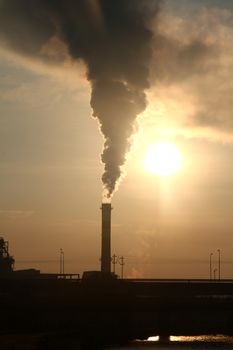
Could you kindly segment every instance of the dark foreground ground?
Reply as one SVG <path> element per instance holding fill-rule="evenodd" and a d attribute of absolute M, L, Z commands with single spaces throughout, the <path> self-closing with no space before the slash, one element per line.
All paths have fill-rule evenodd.
<path fill-rule="evenodd" d="M 103 347 L 96 344 L 91 345 L 85 344 L 74 336 L 70 335 L 65 335 L 49 333 L 39 334 L 21 334 L 10 333 L 6 334 L 0 334 L 0 350 L 56 350 L 71 350 L 76 349 L 74 350 L 89 349 L 100 349 Z"/>
<path fill-rule="evenodd" d="M 101 341 L 91 337 L 85 338 L 81 338 L 75 334 L 69 333 L 56 332 L 42 333 L 21 333 L 10 332 L 6 333 L 0 333 L 0 350 L 75 350 L 96 350 L 113 349 L 111 348 L 117 349 L 122 346 L 125 348 L 134 342 L 129 342 L 119 343 L 108 341 L 106 342 L 102 340 Z"/>
<path fill-rule="evenodd" d="M 121 349 L 116 342 L 128 342 L 134 339 L 147 339 L 150 335 L 158 334 L 164 337 L 168 335 L 181 335 L 224 334 L 233 335 L 233 281 L 224 281 L 213 283 L 209 281 L 157 280 L 129 280 L 77 281 L 68 280 L 32 279 L 1 278 L 0 283 L 0 350 L 39 350 L 110 349 L 116 344 Z M 139 343 L 132 345 L 141 350 Z M 174 349 L 174 344 L 168 344 Z M 143 346 L 150 346 L 150 344 L 143 344 Z M 187 349 L 182 344 L 182 349 Z M 232 343 L 229 349 L 233 349 Z"/>
<path fill-rule="evenodd" d="M 71 334 L 45 333 L 35 334 L 10 333 L 6 334 L 0 334 L 0 350 L 75 350 L 91 350 L 131 350 L 176 350 L 233 350 L 233 338 L 230 340 L 226 337 L 219 341 L 209 339 L 204 341 L 180 341 L 164 341 L 160 342 L 134 341 L 124 344 L 111 344 L 106 345 L 94 342 L 92 339 L 82 340 Z"/>

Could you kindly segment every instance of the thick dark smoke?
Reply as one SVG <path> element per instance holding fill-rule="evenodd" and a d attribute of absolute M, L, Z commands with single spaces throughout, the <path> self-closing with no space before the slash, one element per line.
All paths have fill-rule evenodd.
<path fill-rule="evenodd" d="M 136 116 L 145 109 L 146 104 L 145 89 L 149 88 L 148 79 L 148 69 L 151 56 L 151 46 L 152 34 L 147 25 L 149 20 L 157 14 L 160 0 L 156 1 L 129 0 L 0 0 L 0 41 L 9 48 L 25 55 L 46 59 L 43 55 L 43 48 L 48 46 L 55 37 L 64 42 L 70 55 L 73 60 L 83 60 L 87 68 L 87 76 L 92 88 L 91 105 L 94 117 L 98 118 L 105 141 L 102 159 L 104 165 L 103 184 L 109 198 L 111 196 L 121 175 L 121 168 L 125 161 L 125 157 L 130 147 L 130 138 L 134 130 Z"/>

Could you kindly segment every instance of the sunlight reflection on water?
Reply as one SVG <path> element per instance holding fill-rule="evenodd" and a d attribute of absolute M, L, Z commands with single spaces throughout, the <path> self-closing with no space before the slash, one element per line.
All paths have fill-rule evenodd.
<path fill-rule="evenodd" d="M 141 350 L 171 350 L 169 349 L 178 350 L 191 350 L 195 349 L 202 350 L 233 350 L 233 337 L 220 335 L 209 336 L 203 335 L 201 336 L 170 336 L 167 341 L 159 342 L 159 336 L 155 336 L 151 337 L 144 341 L 136 341 L 127 347 L 115 348 L 113 349 L 118 350 L 126 350 L 130 349 Z"/>
<path fill-rule="evenodd" d="M 210 342 L 214 343 L 218 342 L 223 343 L 232 343 L 233 345 L 233 337 L 229 337 L 222 335 L 215 335 L 213 336 L 204 335 L 200 336 L 172 336 L 170 337 L 170 341 L 183 342 Z"/>
<path fill-rule="evenodd" d="M 221 335 L 203 335 L 199 336 L 170 336 L 169 339 L 172 342 L 210 342 L 217 343 L 215 342 L 226 343 L 232 343 L 233 345 L 233 337 Z M 149 337 L 147 341 L 150 342 L 157 342 L 160 340 L 159 336 L 151 336 L 153 337 Z"/>

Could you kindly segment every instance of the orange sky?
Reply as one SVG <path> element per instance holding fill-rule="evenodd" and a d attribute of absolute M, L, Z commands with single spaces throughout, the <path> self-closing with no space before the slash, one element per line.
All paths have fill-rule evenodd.
<path fill-rule="evenodd" d="M 189 6 L 183 14 L 173 8 L 168 1 L 161 18 L 161 32 L 185 45 L 186 41 L 194 38 L 211 42 L 215 39 L 215 48 L 218 52 L 194 62 L 183 53 L 175 53 L 179 59 L 170 61 L 167 56 L 159 63 L 161 73 L 165 65 L 167 75 L 156 82 L 156 60 L 151 73 L 152 88 L 147 92 L 149 105 L 139 119 L 139 125 L 127 163 L 124 169 L 126 174 L 113 198 L 112 229 L 112 252 L 125 258 L 125 275 L 129 277 L 178 278 L 209 278 L 209 254 L 214 252 L 213 263 L 217 269 L 217 248 L 222 250 L 222 277 L 233 278 L 232 248 L 233 244 L 233 201 L 232 89 L 232 9 L 223 1 L 220 8 L 216 2 L 214 8 L 206 8 L 203 4 L 196 8 L 197 14 L 190 17 Z M 65 251 L 65 272 L 81 273 L 85 270 L 99 269 L 101 217 L 100 208 L 102 196 L 101 176 L 103 171 L 100 156 L 103 146 L 103 139 L 96 120 L 91 117 L 92 111 L 89 104 L 90 88 L 84 76 L 83 67 L 46 67 L 38 63 L 23 59 L 2 49 L 0 59 L 0 158 L 0 232 L 10 243 L 10 251 L 16 259 L 16 268 L 38 268 L 44 272 L 59 272 L 59 248 Z M 149 144 L 165 138 L 178 146 L 183 155 L 184 165 L 180 172 L 165 180 L 146 172 L 143 166 L 144 153 Z M 199 67 L 202 63 L 206 66 L 204 72 Z"/>

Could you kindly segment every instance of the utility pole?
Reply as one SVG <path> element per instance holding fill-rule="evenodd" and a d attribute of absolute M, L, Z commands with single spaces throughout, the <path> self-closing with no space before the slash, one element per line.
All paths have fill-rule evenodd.
<path fill-rule="evenodd" d="M 220 282 L 220 249 L 217 250 L 218 254 L 218 278 Z"/>
<path fill-rule="evenodd" d="M 60 274 L 64 274 L 64 252 L 62 248 L 60 248 Z"/>
<path fill-rule="evenodd" d="M 123 274 L 125 262 L 124 261 L 124 257 L 122 256 L 118 258 L 120 259 L 118 260 L 120 265 L 121 265 L 121 279 L 123 279 Z"/>
<path fill-rule="evenodd" d="M 212 280 L 212 259 L 213 253 L 210 253 L 209 267 L 210 269 L 210 280 Z"/>
<path fill-rule="evenodd" d="M 117 263 L 117 256 L 114 254 L 111 259 L 113 267 L 113 272 L 115 275 L 115 266 Z"/>

